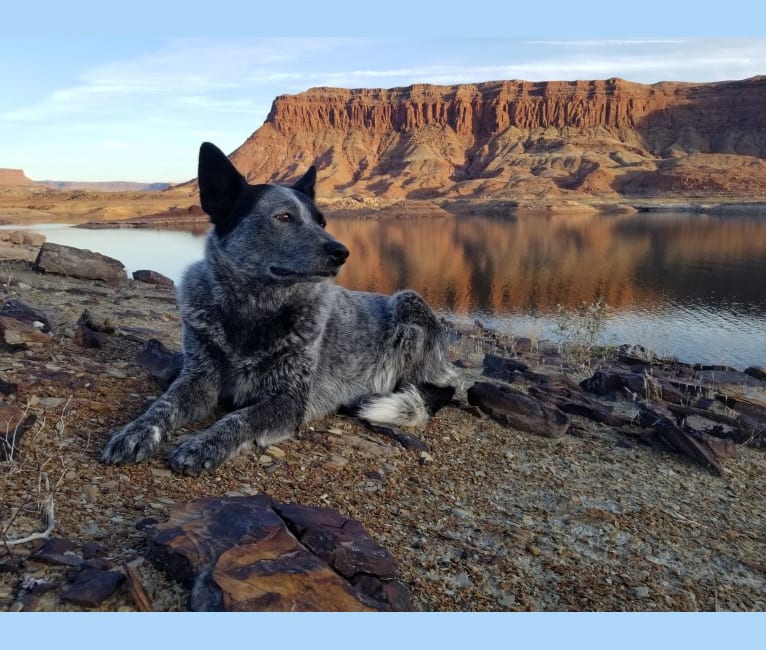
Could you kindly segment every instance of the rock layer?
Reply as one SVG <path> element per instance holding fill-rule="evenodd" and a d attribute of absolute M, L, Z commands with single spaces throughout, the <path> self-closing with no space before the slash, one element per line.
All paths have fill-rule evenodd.
<path fill-rule="evenodd" d="M 761 110 L 766 100 L 766 76 L 737 81 L 700 84 L 667 82 L 645 85 L 619 79 L 562 82 L 503 81 L 447 86 L 417 84 L 405 88 L 349 90 L 317 87 L 301 94 L 277 96 L 265 124 L 231 155 L 234 162 L 251 182 L 284 181 L 297 176 L 311 163 L 318 164 L 319 194 L 367 192 L 390 198 L 410 198 L 506 196 L 552 197 L 570 194 L 602 196 L 683 193 L 720 194 L 736 193 L 745 188 L 751 193 L 766 194 L 766 114 Z"/>

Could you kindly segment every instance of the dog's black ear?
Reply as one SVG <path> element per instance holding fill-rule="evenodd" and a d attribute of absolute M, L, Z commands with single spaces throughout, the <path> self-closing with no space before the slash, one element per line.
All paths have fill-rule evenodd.
<path fill-rule="evenodd" d="M 314 201 L 315 195 L 316 167 L 313 164 L 304 175 L 294 184 L 293 189 L 301 192 Z"/>
<path fill-rule="evenodd" d="M 218 147 L 208 142 L 203 142 L 199 152 L 198 179 L 201 207 L 209 215 L 219 234 L 223 234 L 230 229 L 227 224 L 231 215 L 247 184 L 245 180 L 228 158 Z"/>

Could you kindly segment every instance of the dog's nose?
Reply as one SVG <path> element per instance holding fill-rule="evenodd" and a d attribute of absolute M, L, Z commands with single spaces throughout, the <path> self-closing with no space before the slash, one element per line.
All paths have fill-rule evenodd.
<path fill-rule="evenodd" d="M 345 262 L 349 255 L 349 250 L 344 245 L 336 241 L 325 243 L 325 250 L 335 264 L 341 265 Z"/>

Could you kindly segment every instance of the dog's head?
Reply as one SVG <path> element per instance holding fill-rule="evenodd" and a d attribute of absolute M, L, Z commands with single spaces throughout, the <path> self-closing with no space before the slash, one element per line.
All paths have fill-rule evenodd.
<path fill-rule="evenodd" d="M 335 276 L 349 255 L 348 249 L 325 231 L 325 219 L 314 203 L 316 170 L 313 166 L 291 187 L 271 184 L 249 185 L 223 152 L 211 143 L 206 142 L 201 145 L 199 156 L 198 178 L 201 206 L 210 217 L 214 227 L 211 237 L 218 237 L 221 248 L 241 272 L 255 278 L 281 283 L 314 282 Z"/>

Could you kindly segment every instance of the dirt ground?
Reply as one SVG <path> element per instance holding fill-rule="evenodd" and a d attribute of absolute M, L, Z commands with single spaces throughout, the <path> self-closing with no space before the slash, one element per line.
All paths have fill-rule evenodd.
<path fill-rule="evenodd" d="M 340 415 L 314 423 L 274 449 L 249 451 L 230 460 L 212 476 L 193 478 L 172 474 L 165 461 L 170 445 L 149 462 L 127 467 L 104 466 L 97 458 L 110 433 L 140 413 L 162 390 L 134 360 L 143 340 L 156 336 L 172 349 L 179 348 L 180 328 L 173 291 L 135 282 L 119 287 L 35 273 L 20 263 L 3 265 L 1 299 L 16 298 L 51 309 L 58 321 L 52 343 L 22 351 L 0 351 L 0 378 L 19 385 L 15 403 L 39 417 L 11 459 L 0 463 L 0 534 L 6 541 L 45 529 L 42 513 L 50 502 L 55 507 L 54 537 L 67 538 L 78 548 L 89 542 L 102 546 L 106 561 L 118 570 L 125 562 L 136 568 L 156 611 L 185 610 L 188 594 L 145 562 L 147 519 L 163 521 L 171 504 L 204 496 L 267 493 L 279 501 L 324 506 L 361 521 L 373 537 L 395 555 L 416 609 L 429 611 L 766 610 L 766 501 L 763 497 L 766 456 L 763 451 L 740 444 L 737 457 L 725 459 L 723 476 L 717 476 L 673 453 L 658 451 L 606 426 L 577 420 L 576 434 L 550 439 L 513 430 L 454 406 L 443 409 L 419 434 L 429 446 L 428 454 L 408 450 Z M 42 542 L 6 547 L 0 542 L 0 610 L 82 610 L 60 599 L 68 570 L 28 557 Z M 75 322 L 85 308 L 111 318 L 120 327 L 102 349 L 84 349 L 73 338 Z M 109 611 L 137 608 L 125 586 L 99 607 Z M 455 355 L 474 366 L 484 351 L 482 342 L 457 345 Z M 27 586 L 42 579 L 55 587 L 31 598 Z M 189 428 L 176 434 L 171 446 L 190 433 Z"/>

